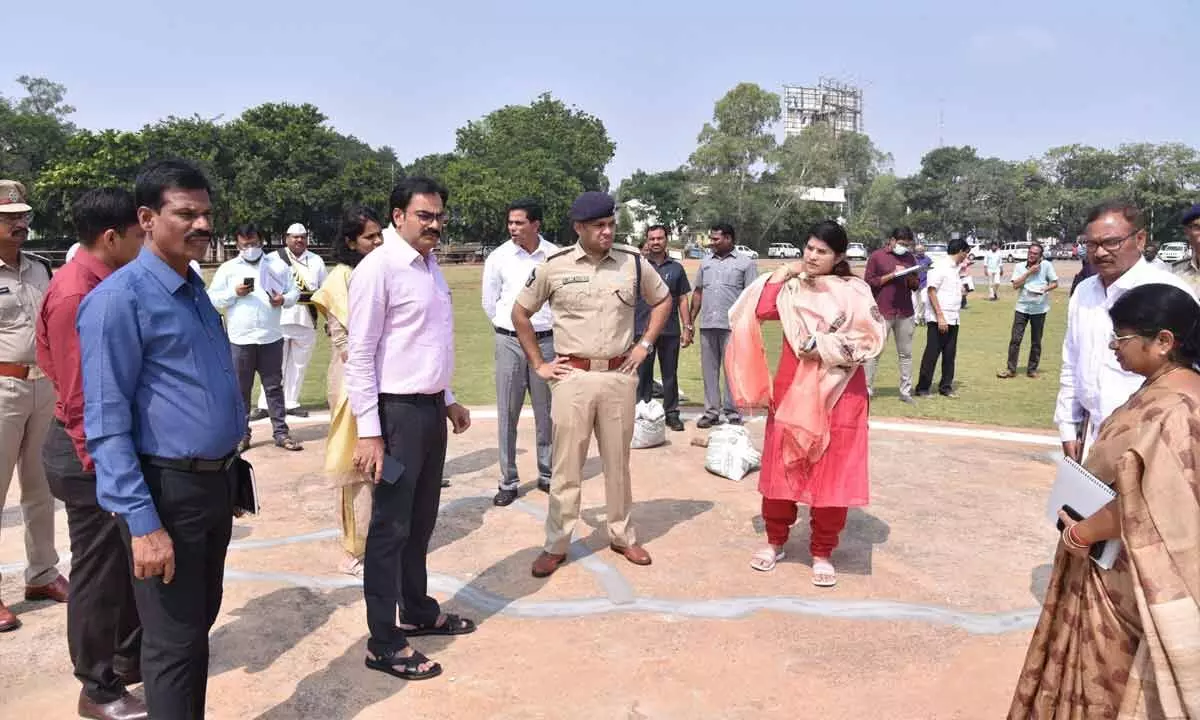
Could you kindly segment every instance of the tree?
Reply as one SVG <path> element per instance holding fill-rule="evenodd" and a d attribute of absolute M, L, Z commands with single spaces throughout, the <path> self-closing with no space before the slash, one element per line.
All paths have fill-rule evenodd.
<path fill-rule="evenodd" d="M 615 240 L 627 244 L 634 244 L 636 238 L 633 238 L 635 223 L 633 215 L 628 207 L 622 206 L 618 211 L 615 232 Z"/>
<path fill-rule="evenodd" d="M 706 123 L 698 135 L 698 146 L 689 159 L 696 184 L 698 219 L 707 223 L 723 219 L 733 223 L 741 236 L 752 238 L 759 237 L 770 213 L 770 202 L 757 192 L 762 189 L 758 184 L 770 155 L 777 145 L 773 127 L 781 115 L 780 96 L 751 83 L 740 83 L 715 103 L 712 123 Z"/>
<path fill-rule="evenodd" d="M 886 237 L 893 228 L 905 224 L 906 208 L 904 196 L 901 190 L 900 181 L 895 175 L 889 173 L 876 175 L 860 200 L 858 212 L 854 214 L 849 223 L 848 232 L 853 239 L 867 243 L 872 243 Z"/>
<path fill-rule="evenodd" d="M 0 96 L 0 176 L 22 181 L 33 191 L 40 173 L 66 151 L 68 141 L 76 128 L 64 119 L 75 109 L 62 102 L 66 92 L 62 86 L 45 79 L 22 76 L 17 80 L 25 89 L 25 97 L 13 100 Z M 35 230 L 55 232 L 61 223 L 49 214 L 49 209 L 35 193 L 31 199 L 36 211 L 34 222 Z"/>
<path fill-rule="evenodd" d="M 653 173 L 647 173 L 639 169 L 621 183 L 617 193 L 618 201 L 638 200 L 642 205 L 634 209 L 633 215 L 636 220 L 643 223 L 654 222 L 665 225 L 673 231 L 684 229 L 688 220 L 688 174 L 685 168 Z"/>

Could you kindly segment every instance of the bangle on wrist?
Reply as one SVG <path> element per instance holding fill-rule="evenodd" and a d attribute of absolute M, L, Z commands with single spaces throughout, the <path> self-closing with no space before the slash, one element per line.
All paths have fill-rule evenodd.
<path fill-rule="evenodd" d="M 1079 539 L 1075 529 L 1076 525 L 1072 525 L 1064 529 L 1062 536 L 1064 544 L 1071 548 L 1075 549 L 1084 550 L 1090 546 L 1084 543 Z"/>

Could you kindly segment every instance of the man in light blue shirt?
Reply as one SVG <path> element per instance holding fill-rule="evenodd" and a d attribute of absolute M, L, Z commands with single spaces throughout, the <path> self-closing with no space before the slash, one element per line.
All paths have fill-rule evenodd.
<path fill-rule="evenodd" d="M 1029 378 L 1037 378 L 1042 347 L 1041 346 L 1045 322 L 1049 309 L 1049 293 L 1058 287 L 1058 278 L 1052 263 L 1044 260 L 1044 247 L 1038 243 L 1033 243 L 1028 250 L 1028 261 L 1023 265 L 1015 265 L 1011 279 L 1012 286 L 1019 291 L 1012 328 L 1006 369 L 997 373 L 999 378 L 1012 378 L 1016 375 L 1017 363 L 1026 325 L 1032 326 L 1030 355 L 1026 371 Z"/>
<path fill-rule="evenodd" d="M 300 443 L 292 438 L 285 417 L 286 411 L 283 384 L 283 363 L 284 341 L 281 325 L 281 308 L 295 307 L 300 293 L 290 269 L 273 253 L 264 254 L 256 227 L 248 224 L 238 228 L 236 234 L 239 256 L 222 264 L 213 277 L 208 293 L 213 305 L 224 312 L 235 367 L 244 403 L 248 409 L 255 373 L 259 375 L 266 398 L 276 446 L 291 451 L 302 450 Z M 248 415 L 243 422 L 244 432 L 238 451 L 244 451 L 250 447 L 251 433 Z"/>
<path fill-rule="evenodd" d="M 102 508 L 118 516 L 132 556 L 135 601 L 143 627 L 141 671 L 151 718 L 199 718 L 204 716 L 209 657 L 208 634 L 220 611 L 226 553 L 231 535 L 238 462 L 237 447 L 245 412 L 228 341 L 199 276 L 189 268 L 189 261 L 204 256 L 212 236 L 212 209 L 207 178 L 189 162 L 168 160 L 151 164 L 137 176 L 135 195 L 139 222 L 147 241 L 137 258 L 105 279 L 82 302 L 77 317 L 82 364 L 86 447 L 95 464 L 97 500 Z"/>

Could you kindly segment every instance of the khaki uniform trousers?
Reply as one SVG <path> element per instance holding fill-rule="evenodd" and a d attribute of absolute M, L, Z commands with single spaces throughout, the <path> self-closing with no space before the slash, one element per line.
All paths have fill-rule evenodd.
<path fill-rule="evenodd" d="M 629 516 L 632 504 L 630 473 L 630 448 L 633 432 L 638 377 L 614 371 L 590 371 L 576 370 L 564 379 L 551 383 L 551 412 L 553 424 L 553 466 L 546 524 L 546 552 L 558 555 L 566 553 L 580 514 L 582 473 L 593 433 L 597 440 L 605 481 L 607 526 L 611 544 L 626 548 L 637 542 Z"/>
<path fill-rule="evenodd" d="M 25 544 L 27 563 L 25 579 L 27 585 L 43 585 L 54 581 L 59 574 L 56 568 L 59 558 L 55 548 L 54 518 L 55 502 L 48 485 L 42 459 L 42 448 L 53 418 L 55 395 L 52 383 L 45 376 L 35 380 L 23 380 L 0 376 L 0 506 L 6 498 L 15 468 L 20 482 L 20 500 L 25 530 Z"/>

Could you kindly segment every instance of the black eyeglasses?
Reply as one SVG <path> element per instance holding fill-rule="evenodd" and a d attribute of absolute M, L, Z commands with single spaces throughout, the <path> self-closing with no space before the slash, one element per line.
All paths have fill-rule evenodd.
<path fill-rule="evenodd" d="M 1101 247 L 1108 252 L 1113 252 L 1117 250 L 1130 238 L 1137 234 L 1140 230 L 1135 230 L 1125 236 L 1117 238 L 1104 238 L 1099 240 L 1085 239 L 1084 245 L 1088 251 L 1095 251 Z"/>

